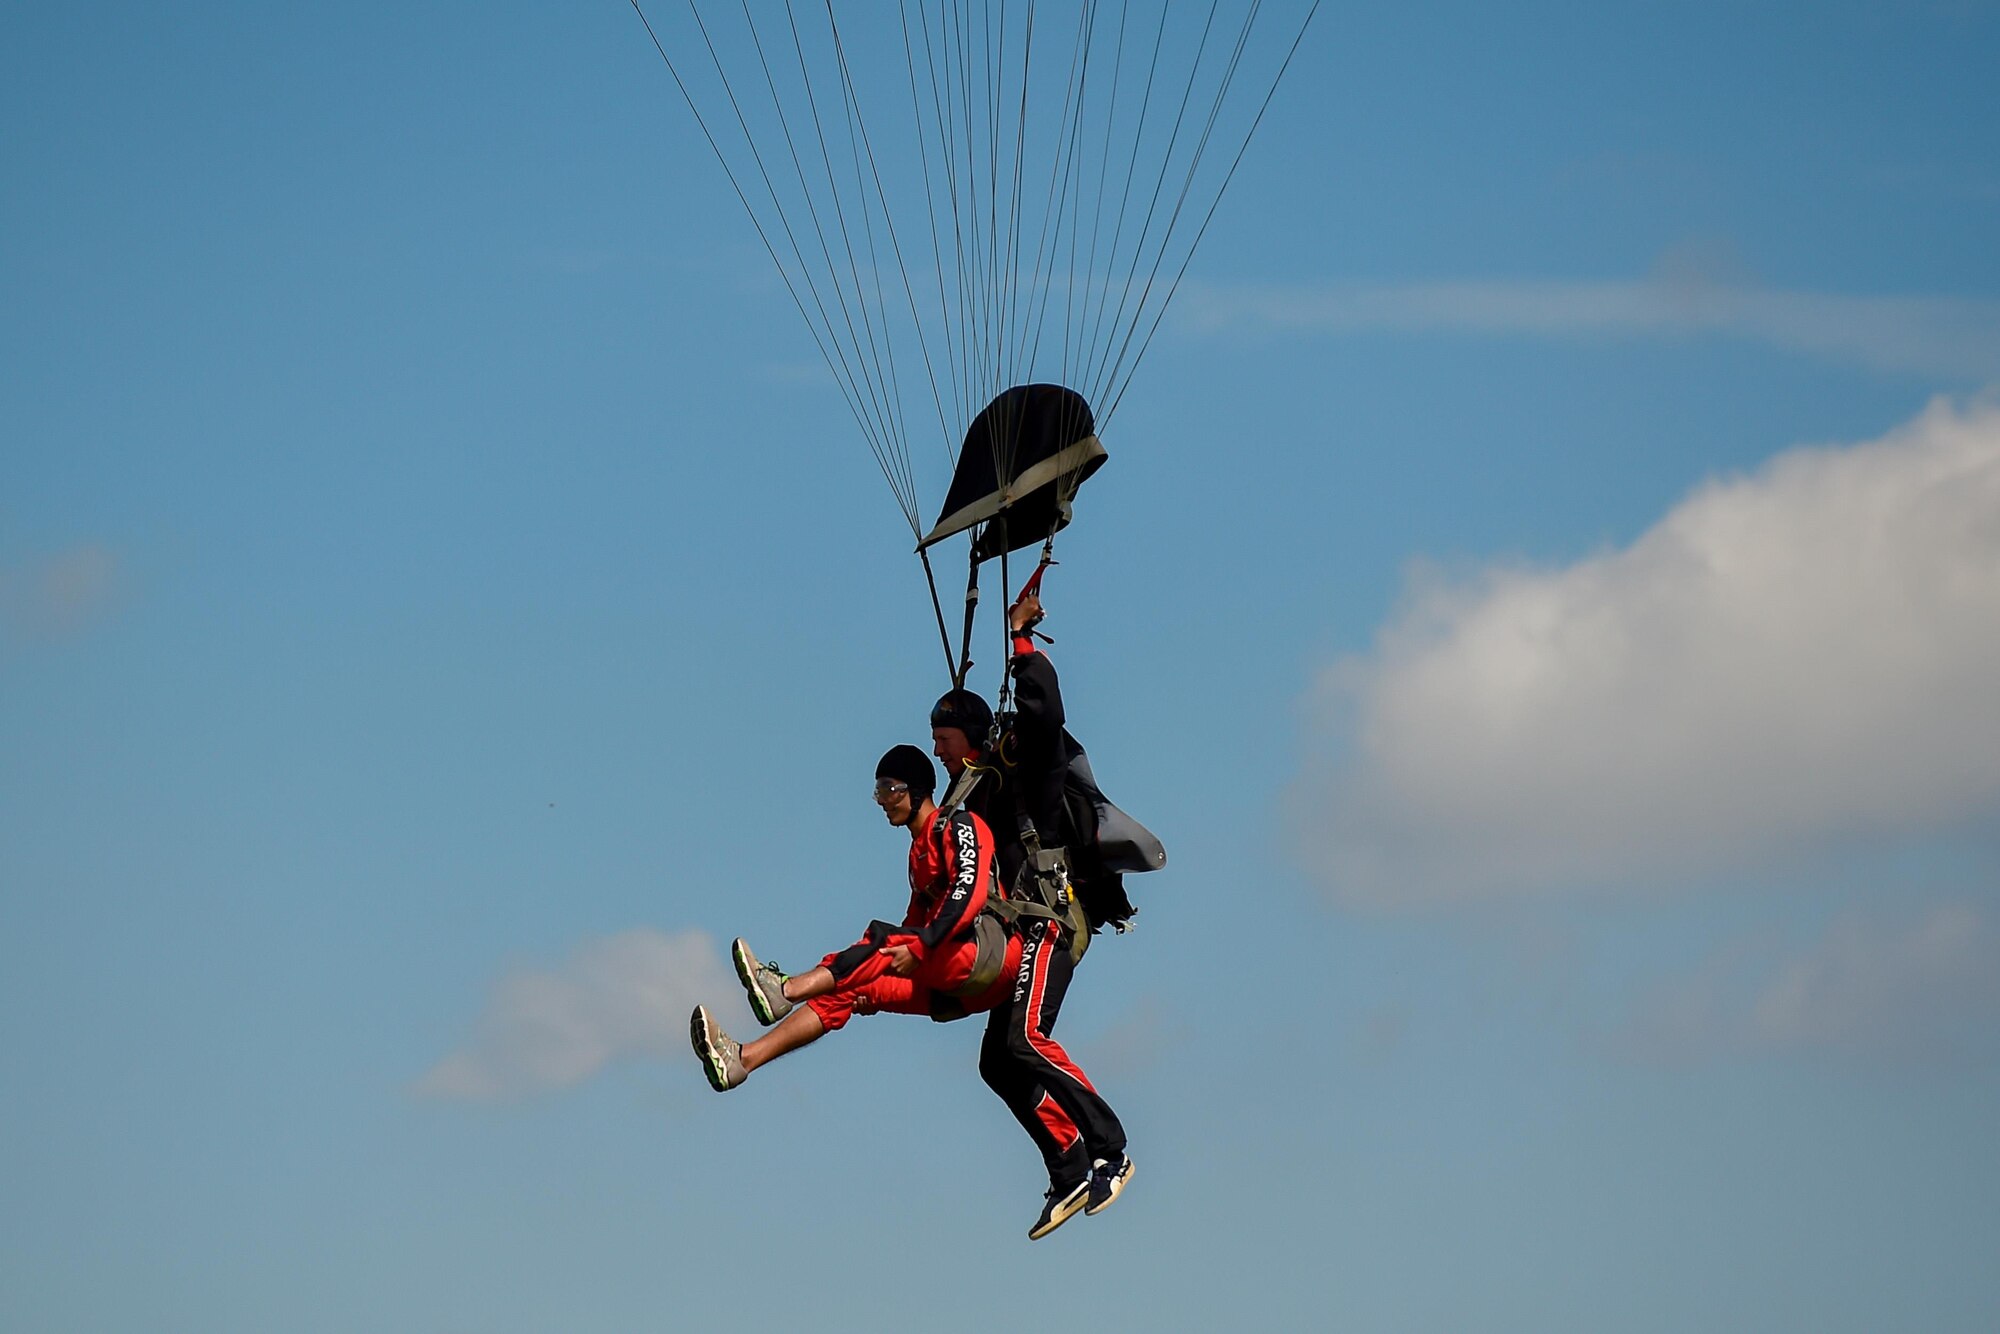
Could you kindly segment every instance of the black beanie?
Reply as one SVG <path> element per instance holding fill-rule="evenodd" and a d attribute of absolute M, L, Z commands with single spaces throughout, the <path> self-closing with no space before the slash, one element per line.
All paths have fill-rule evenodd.
<path fill-rule="evenodd" d="M 932 796 L 936 788 L 936 773 L 930 757 L 914 745 L 903 744 L 890 748 L 878 762 L 875 773 L 877 779 L 889 778 L 906 783 L 912 794 L 919 798 Z"/>
<path fill-rule="evenodd" d="M 985 748 L 993 719 L 992 711 L 982 696 L 970 690 L 956 689 L 942 696 L 931 711 L 930 723 L 933 728 L 953 727 L 963 732 L 971 746 L 977 749 Z"/>

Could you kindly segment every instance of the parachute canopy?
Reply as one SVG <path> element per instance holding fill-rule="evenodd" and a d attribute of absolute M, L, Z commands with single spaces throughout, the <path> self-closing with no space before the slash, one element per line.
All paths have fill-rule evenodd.
<path fill-rule="evenodd" d="M 1051 537 L 1068 523 L 1075 490 L 1105 459 L 1096 433 L 1107 431 L 1322 0 L 1021 0 L 825 0 L 812 4 L 695 0 L 660 9 L 669 26 L 656 29 L 640 0 L 630 0 L 807 328 L 915 538 L 955 687 L 968 672 L 981 562 Z M 929 548 L 956 533 L 966 533 L 971 553 L 962 648 L 953 656 Z M 919 475 L 936 476 L 923 459 L 952 467 L 947 496 L 932 529 L 923 531 Z"/>
<path fill-rule="evenodd" d="M 1094 436 L 1110 426 L 1321 0 L 986 0 L 823 0 L 812 4 L 693 0 L 661 9 L 657 30 L 641 0 L 630 0 L 796 308 L 922 551 L 960 531 L 990 555 L 1030 543 L 1064 525 L 1075 484 L 1103 458 Z M 925 496 L 942 465 L 956 468 L 937 523 L 924 532 Z"/>
<path fill-rule="evenodd" d="M 920 550 L 982 523 L 988 525 L 975 541 L 974 559 L 983 560 L 1042 541 L 1068 525 L 1071 500 L 1079 486 L 1101 466 L 1108 455 L 1094 433 L 1094 416 L 1082 395 L 1056 384 L 1028 384 L 1004 390 L 979 413 L 966 434 L 949 489 L 934 527 L 920 539 Z"/>

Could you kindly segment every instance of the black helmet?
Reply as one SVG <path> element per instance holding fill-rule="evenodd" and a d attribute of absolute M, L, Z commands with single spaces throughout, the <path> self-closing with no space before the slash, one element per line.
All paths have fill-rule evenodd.
<path fill-rule="evenodd" d="M 879 759 L 875 774 L 876 779 L 890 779 L 906 783 L 912 794 L 919 798 L 932 796 L 936 787 L 936 773 L 930 757 L 917 746 L 902 744 L 891 748 Z"/>
<path fill-rule="evenodd" d="M 986 746 L 993 719 L 992 710 L 983 697 L 970 690 L 954 689 L 940 698 L 930 713 L 931 728 L 949 727 L 959 729 L 973 748 L 982 749 Z"/>

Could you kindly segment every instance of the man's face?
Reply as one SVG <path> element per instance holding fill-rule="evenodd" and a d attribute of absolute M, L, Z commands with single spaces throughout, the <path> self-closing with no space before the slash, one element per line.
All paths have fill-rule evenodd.
<path fill-rule="evenodd" d="M 914 811 L 914 799 L 907 784 L 889 779 L 878 779 L 874 791 L 874 798 L 890 824 L 897 827 L 908 826 Z"/>
<path fill-rule="evenodd" d="M 933 752 L 954 779 L 962 774 L 967 760 L 976 751 L 962 730 L 956 727 L 937 727 L 932 729 Z"/>

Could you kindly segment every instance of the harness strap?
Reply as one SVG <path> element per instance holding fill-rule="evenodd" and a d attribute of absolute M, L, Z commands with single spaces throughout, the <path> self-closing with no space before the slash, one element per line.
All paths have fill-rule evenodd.
<path fill-rule="evenodd" d="M 1068 919 L 1065 914 L 1038 902 L 1011 899 L 988 904 L 985 912 L 991 914 L 1008 928 L 1015 928 L 1021 919 L 1039 919 L 1067 923 Z"/>
<path fill-rule="evenodd" d="M 966 981 L 951 990 L 952 996 L 971 997 L 983 993 L 998 980 L 1004 968 L 1008 937 L 1013 933 L 1011 920 L 994 911 L 994 905 L 990 905 L 977 916 L 972 929 L 976 951 L 973 967 Z"/>
<path fill-rule="evenodd" d="M 1069 930 L 1068 948 L 1072 962 L 1080 962 L 1088 948 L 1091 934 L 1088 914 L 1068 877 L 1065 848 L 1043 848 L 1036 832 L 1031 827 L 1024 831 L 1022 843 L 1029 856 L 1020 869 L 1015 896 L 1008 902 L 1017 907 L 1017 915 L 1058 922 Z"/>
<path fill-rule="evenodd" d="M 967 764 L 949 791 L 945 802 L 941 810 L 947 816 L 956 813 L 964 804 L 984 773 L 988 772 L 987 767 Z"/>

